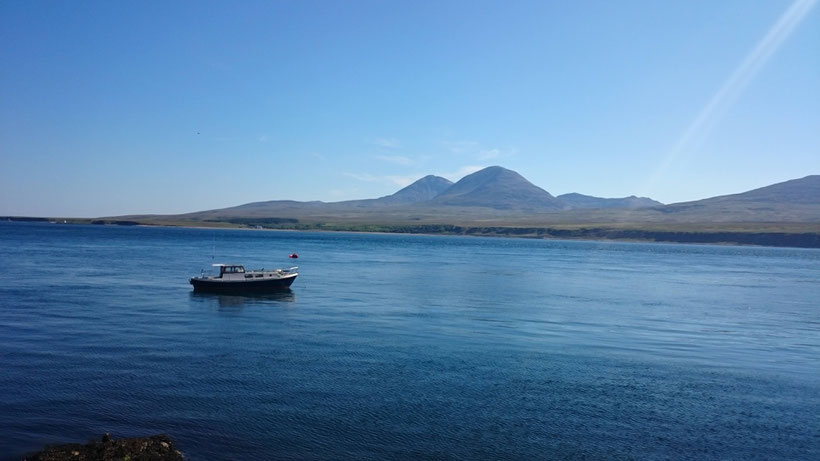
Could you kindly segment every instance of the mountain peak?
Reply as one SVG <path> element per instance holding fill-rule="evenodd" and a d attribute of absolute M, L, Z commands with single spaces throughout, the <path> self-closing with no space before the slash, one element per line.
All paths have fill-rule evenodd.
<path fill-rule="evenodd" d="M 449 188 L 453 183 L 445 178 L 433 175 L 427 175 L 393 194 L 377 199 L 379 203 L 392 205 L 397 204 L 409 204 L 427 201 L 435 197 L 445 190 Z"/>
<path fill-rule="evenodd" d="M 532 184 L 518 173 L 499 166 L 491 166 L 466 176 L 435 198 L 433 202 L 443 205 L 460 206 L 480 206 L 501 209 L 532 209 L 537 210 L 550 209 L 554 210 L 561 209 L 562 205 L 551 195 L 546 191 Z"/>

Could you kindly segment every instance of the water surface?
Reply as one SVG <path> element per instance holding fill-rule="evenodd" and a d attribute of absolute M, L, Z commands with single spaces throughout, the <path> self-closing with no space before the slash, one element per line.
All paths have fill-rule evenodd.
<path fill-rule="evenodd" d="M 508 239 L 0 223 L 0 459 L 15 459 L 46 444 L 83 441 L 109 431 L 116 437 L 168 432 L 188 459 L 470 459 L 617 458 L 820 459 L 820 251 L 799 249 L 554 241 Z M 300 275 L 289 293 L 249 297 L 194 294 L 186 280 L 214 261 L 270 268 L 292 266 L 288 253 L 299 252 Z"/>

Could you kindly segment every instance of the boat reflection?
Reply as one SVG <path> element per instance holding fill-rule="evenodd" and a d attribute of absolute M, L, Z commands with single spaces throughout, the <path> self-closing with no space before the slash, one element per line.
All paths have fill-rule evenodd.
<path fill-rule="evenodd" d="M 191 299 L 200 302 L 217 301 L 220 308 L 227 307 L 243 307 L 251 305 L 262 305 L 274 303 L 290 303 L 296 300 L 295 294 L 292 290 L 288 289 L 282 291 L 270 293 L 251 293 L 239 295 L 229 295 L 194 291 L 190 293 Z"/>

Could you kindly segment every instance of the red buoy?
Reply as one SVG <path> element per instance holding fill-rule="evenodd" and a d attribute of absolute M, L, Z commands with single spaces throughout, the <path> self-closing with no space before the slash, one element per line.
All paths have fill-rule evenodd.
<path fill-rule="evenodd" d="M 297 253 L 293 252 L 295 253 L 290 254 L 288 258 L 295 259 L 299 257 Z"/>

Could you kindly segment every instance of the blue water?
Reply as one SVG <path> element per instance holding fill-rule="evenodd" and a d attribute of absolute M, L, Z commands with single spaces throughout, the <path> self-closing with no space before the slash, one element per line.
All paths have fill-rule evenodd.
<path fill-rule="evenodd" d="M 191 460 L 276 459 L 532 459 L 559 458 L 820 459 L 820 250 L 331 233 L 313 233 L 0 223 L 0 459 L 14 459 L 53 443 L 82 442 L 108 431 L 116 437 L 168 433 Z M 299 252 L 300 276 L 288 294 L 248 297 L 193 294 L 187 279 L 215 260 L 268 268 L 292 266 L 288 253 Z"/>

